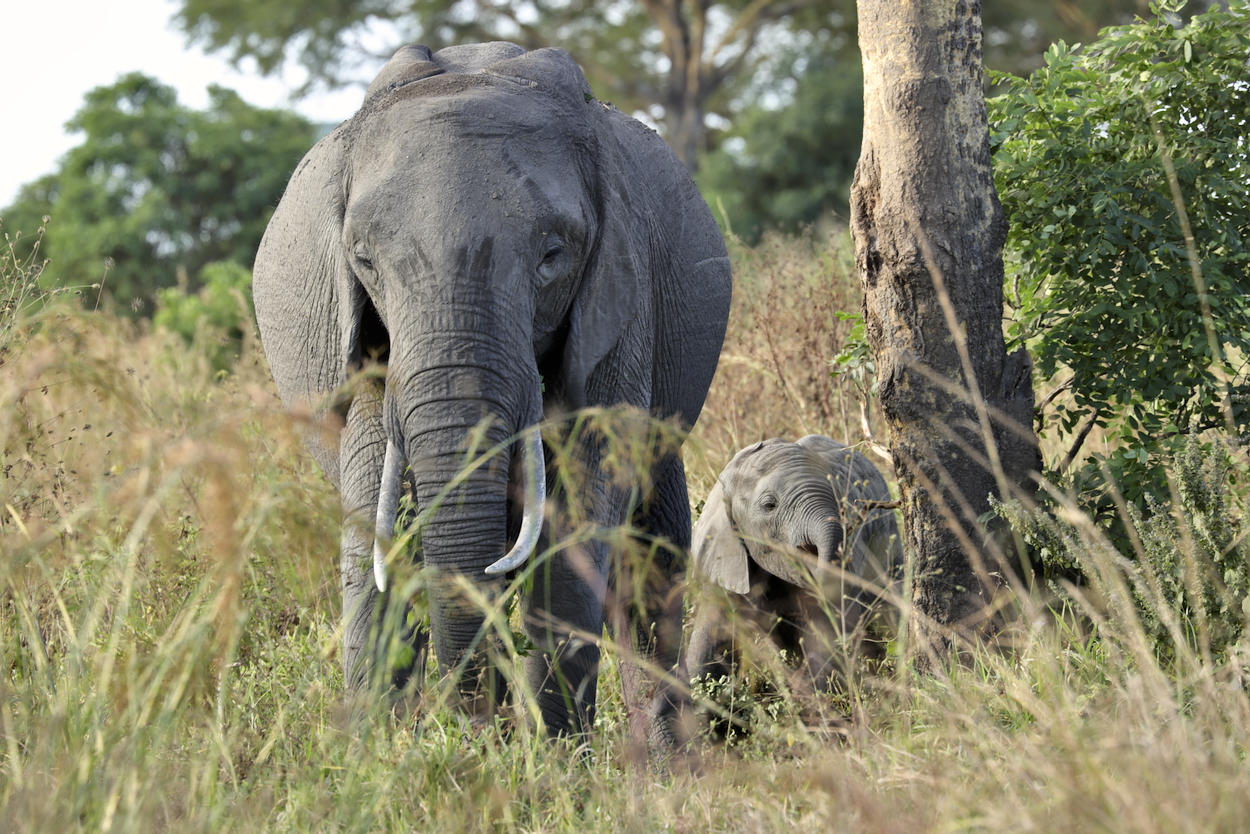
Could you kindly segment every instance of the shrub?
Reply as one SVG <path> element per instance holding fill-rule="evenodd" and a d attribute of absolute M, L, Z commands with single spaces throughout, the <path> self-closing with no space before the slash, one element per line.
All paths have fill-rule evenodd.
<path fill-rule="evenodd" d="M 1245 0 L 1232 0 L 1227 12 L 1216 5 L 1181 29 L 1173 24 L 1183 0 L 1153 4 L 1153 19 L 1104 30 L 1100 40 L 1081 51 L 1058 42 L 1045 56 L 1047 66 L 1025 79 L 996 75 L 1006 92 L 989 101 L 996 184 L 1011 228 L 1006 245 L 1009 337 L 1028 346 L 1042 378 L 1064 377 L 1066 395 L 1050 398 L 1042 427 L 1077 435 L 1060 469 L 1071 463 L 1091 429 L 1100 429 L 1118 449 L 1112 460 L 1092 460 L 1077 480 L 1100 491 L 1102 469 L 1120 470 L 1119 488 L 1141 509 L 1146 493 L 1167 493 L 1161 462 L 1176 456 L 1189 432 L 1216 428 L 1235 434 L 1248 430 L 1246 359 L 1250 354 L 1250 210 L 1245 184 L 1250 174 L 1244 138 L 1250 125 L 1250 72 L 1247 68 L 1250 16 Z"/>
<path fill-rule="evenodd" d="M 167 288 L 158 291 L 158 309 L 153 318 L 153 324 L 179 334 L 190 344 L 198 342 L 207 353 L 212 366 L 219 371 L 228 370 L 239 353 L 239 347 L 245 334 L 254 329 L 254 312 L 251 293 L 252 273 L 232 260 L 207 264 L 199 273 L 200 291 L 191 295 L 180 288 Z"/>
<path fill-rule="evenodd" d="M 1138 621 L 1158 657 L 1168 659 L 1183 651 L 1223 657 L 1242 641 L 1250 614 L 1250 546 L 1243 516 L 1233 499 L 1236 474 L 1228 448 L 1222 444 L 1205 444 L 1192 435 L 1167 463 L 1171 484 L 1170 497 L 1166 502 L 1146 493 L 1142 510 L 1132 503 L 1119 501 L 1125 533 L 1136 559 L 1123 558 L 1106 537 L 1089 535 L 1090 517 L 1072 514 L 1059 500 L 1029 513 L 1016 504 L 997 503 L 995 508 L 1025 539 L 1051 575 L 1091 584 L 1101 593 L 1109 595 L 1106 558 L 1124 575 Z M 1052 588 L 1062 595 L 1068 592 L 1052 580 Z"/>

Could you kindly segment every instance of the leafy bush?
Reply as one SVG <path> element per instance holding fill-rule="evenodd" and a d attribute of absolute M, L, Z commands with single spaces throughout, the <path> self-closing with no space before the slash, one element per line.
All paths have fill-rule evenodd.
<path fill-rule="evenodd" d="M 140 73 L 130 73 L 112 84 L 92 89 L 67 127 L 84 138 L 62 158 L 58 170 L 23 187 L 13 205 L 0 210 L 8 227 L 30 232 L 44 215 L 51 216 L 41 255 L 51 260 L 43 281 L 58 284 L 97 281 L 121 311 L 149 312 L 157 289 L 175 284 L 181 267 L 193 280 L 205 264 L 226 259 L 249 265 L 291 172 L 315 139 L 313 125 L 294 113 L 253 107 L 231 90 L 210 85 L 208 108 L 199 112 L 178 102 L 174 89 Z M 30 252 L 19 245 L 21 258 Z"/>
<path fill-rule="evenodd" d="M 1159 658 L 1174 658 L 1179 651 L 1224 656 L 1242 641 L 1250 615 L 1250 541 L 1244 517 L 1233 500 L 1236 472 L 1228 449 L 1220 444 L 1204 444 L 1192 435 L 1167 464 L 1171 476 L 1171 498 L 1166 503 L 1147 493 L 1144 511 L 1131 503 L 1121 503 L 1124 524 L 1136 558 L 1130 561 L 1114 551 L 1111 564 L 1125 575 L 1138 621 Z M 1029 513 L 1016 504 L 996 504 L 996 509 L 1023 536 L 1053 575 L 1072 577 L 1107 590 L 1107 540 L 1093 541 L 1087 528 L 1089 517 L 1078 515 L 1075 524 L 1059 503 Z"/>
<path fill-rule="evenodd" d="M 1010 338 L 1028 346 L 1042 378 L 1066 376 L 1067 395 L 1051 398 L 1043 426 L 1079 433 L 1065 464 L 1072 460 L 1089 430 L 1100 427 L 1119 449 L 1111 461 L 1092 460 L 1080 477 L 1097 487 L 1106 462 L 1126 474 L 1121 483 L 1139 508 L 1146 493 L 1165 490 L 1161 463 L 1184 446 L 1178 435 L 1214 428 L 1237 434 L 1247 430 L 1247 360 L 1250 356 L 1250 164 L 1244 139 L 1250 129 L 1250 17 L 1245 0 L 1232 0 L 1227 12 L 1215 6 L 1180 29 L 1172 24 L 1182 0 L 1153 5 L 1154 19 L 1105 30 L 1101 39 L 1080 52 L 1058 42 L 1046 55 L 1047 66 L 1027 78 L 995 77 L 1007 91 L 989 102 L 996 182 L 1010 225 L 1006 249 Z"/>
<path fill-rule="evenodd" d="M 254 318 L 251 290 L 252 272 L 232 260 L 207 264 L 199 274 L 200 291 L 191 295 L 180 288 L 169 288 L 158 291 L 158 309 L 153 318 L 153 324 L 179 334 L 190 344 L 198 341 L 207 353 L 212 366 L 218 371 L 228 369 L 237 355 L 245 332 L 252 331 Z"/>

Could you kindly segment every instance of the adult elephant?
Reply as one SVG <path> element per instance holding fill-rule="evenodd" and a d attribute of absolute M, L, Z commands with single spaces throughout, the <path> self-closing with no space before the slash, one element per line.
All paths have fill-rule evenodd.
<path fill-rule="evenodd" d="M 502 674 L 491 674 L 481 608 L 459 591 L 465 579 L 487 599 L 503 590 L 504 574 L 570 531 L 570 509 L 583 510 L 598 529 L 632 520 L 647 540 L 662 541 L 643 605 L 629 608 L 638 661 L 622 671 L 633 724 L 654 745 L 671 743 L 673 700 L 645 669 L 675 667 L 680 643 L 681 595 L 675 581 L 691 531 L 684 468 L 674 449 L 663 453 L 646 474 L 647 493 L 617 482 L 606 470 L 602 435 L 584 431 L 577 439 L 578 486 L 544 496 L 541 477 L 554 458 L 535 428 L 539 422 L 591 406 L 630 405 L 690 427 L 701 411 L 722 344 L 731 293 L 729 265 L 721 234 L 682 165 L 655 132 L 594 98 L 582 72 L 564 51 L 493 43 L 440 50 L 408 45 L 395 54 L 371 85 L 360 111 L 317 144 L 299 165 L 261 243 L 255 265 L 254 298 L 263 343 L 284 404 L 323 415 L 306 433 L 307 446 L 341 494 L 346 519 L 341 544 L 345 675 L 354 688 L 385 672 L 402 689 L 419 668 L 426 637 L 420 629 L 398 629 L 415 651 L 385 654 L 388 638 L 379 612 L 395 608 L 385 588 L 383 553 L 393 527 L 402 472 L 418 507 L 430 516 L 419 537 L 424 566 L 447 580 L 430 586 L 430 634 L 441 669 L 460 670 L 458 691 L 470 709 L 489 710 L 505 696 Z M 552 733 L 584 732 L 592 723 L 606 598 L 612 582 L 606 537 L 593 537 L 543 560 L 524 604 L 525 630 L 538 649 L 523 660 L 524 677 Z M 469 443 L 502 450 L 487 464 L 462 472 Z M 520 471 L 529 469 L 525 501 L 519 500 Z M 367 567 L 375 551 L 377 583 Z"/>
<path fill-rule="evenodd" d="M 882 589 L 889 589 L 900 577 L 903 564 L 902 545 L 887 483 L 874 465 L 854 448 L 821 435 L 809 435 L 795 442 L 774 438 L 741 449 L 720 474 L 693 532 L 692 558 L 698 578 L 733 593 L 732 609 L 768 633 L 778 647 L 803 660 L 809 684 L 827 691 L 842 662 L 857 651 L 862 617 Z M 685 664 L 692 679 L 726 673 L 735 637 L 722 600 L 706 592 L 699 601 Z"/>

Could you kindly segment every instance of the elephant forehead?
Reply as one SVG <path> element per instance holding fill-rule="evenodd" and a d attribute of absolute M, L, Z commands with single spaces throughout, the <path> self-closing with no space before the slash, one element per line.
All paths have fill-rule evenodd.
<path fill-rule="evenodd" d="M 378 130 L 385 132 L 397 128 L 407 131 L 420 124 L 426 132 L 435 131 L 467 132 L 479 136 L 508 136 L 529 132 L 540 132 L 558 124 L 564 132 L 580 127 L 587 130 L 585 109 L 572 107 L 562 98 L 543 90 L 524 87 L 512 81 L 484 74 L 469 75 L 447 74 L 424 79 L 401 90 L 374 105 L 363 108 L 354 119 L 362 135 L 367 136 Z"/>
<path fill-rule="evenodd" d="M 358 135 L 354 150 L 349 188 L 354 203 L 372 192 L 378 196 L 381 210 L 390 211 L 397 202 L 411 202 L 416 208 L 423 204 L 467 203 L 535 219 L 550 211 L 579 213 L 575 203 L 586 199 L 597 143 L 560 122 L 511 119 L 479 102 L 463 103 L 440 99 L 436 101 L 421 100 L 393 110 L 386 118 L 376 120 Z M 583 215 L 591 208 L 582 206 Z"/>
<path fill-rule="evenodd" d="M 796 477 L 822 477 L 823 471 L 820 459 L 808 450 L 793 443 L 774 439 L 742 450 L 725 470 L 744 483 L 756 483 Z"/>

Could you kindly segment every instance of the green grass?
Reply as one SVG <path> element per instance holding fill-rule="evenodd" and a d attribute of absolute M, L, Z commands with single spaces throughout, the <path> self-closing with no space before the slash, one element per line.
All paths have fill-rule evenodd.
<path fill-rule="evenodd" d="M 599 727 L 589 752 L 538 737 L 523 720 L 482 727 L 438 705 L 401 718 L 344 703 L 338 648 L 337 497 L 301 448 L 300 427 L 281 410 L 254 336 L 245 336 L 233 372 L 224 376 L 182 338 L 110 316 L 78 313 L 55 304 L 33 317 L 9 317 L 0 338 L 0 832 L 362 831 L 1106 831 L 1125 832 L 1236 831 L 1249 819 L 1250 655 L 1244 641 L 1216 664 L 1191 651 L 1160 664 L 1130 606 L 1077 595 L 1057 612 L 1034 600 L 999 636 L 941 675 L 917 678 L 889 665 L 822 709 L 840 719 L 832 724 L 813 721 L 813 705 L 755 693 L 752 730 L 730 746 L 697 745 L 691 757 L 661 774 L 642 763 L 629 738 L 612 656 L 601 682 Z M 698 503 L 729 454 L 751 439 L 816 431 L 855 439 L 859 420 L 853 394 L 800 367 L 804 355 L 837 353 L 840 344 L 810 330 L 832 309 L 855 310 L 859 304 L 843 258 L 774 240 L 758 251 L 738 253 L 742 277 L 724 364 L 691 447 L 691 501 Z M 802 300 L 827 297 L 827 309 Z"/>

